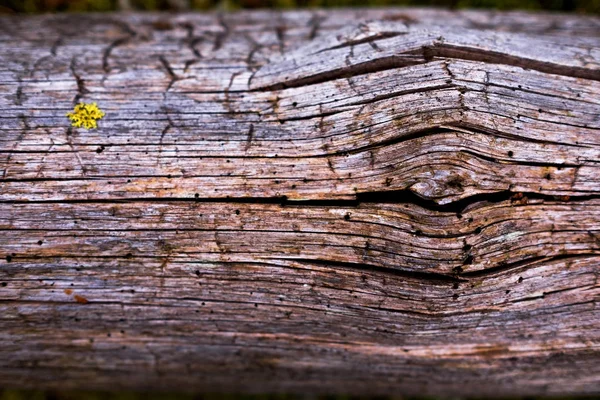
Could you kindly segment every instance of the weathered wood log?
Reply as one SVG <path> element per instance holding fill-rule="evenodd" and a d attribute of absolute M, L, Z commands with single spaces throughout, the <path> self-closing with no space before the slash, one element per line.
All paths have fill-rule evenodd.
<path fill-rule="evenodd" d="M 598 266 L 600 259 L 600 18 L 565 15 L 390 9 L 375 10 L 216 14 L 108 14 L 0 18 L 0 130 L 0 385 L 17 387 L 316 392 L 479 396 L 600 394 L 600 326 Z M 73 128 L 65 116 L 78 101 L 96 102 L 106 114 L 95 131 Z"/>

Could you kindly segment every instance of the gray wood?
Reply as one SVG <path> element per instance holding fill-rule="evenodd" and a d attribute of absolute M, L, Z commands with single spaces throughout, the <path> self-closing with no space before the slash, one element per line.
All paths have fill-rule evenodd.
<path fill-rule="evenodd" d="M 598 269 L 600 249 L 600 18 L 570 15 L 402 9 L 365 10 L 154 14 L 138 13 L 1 17 L 0 31 L 0 386 L 51 389 L 126 389 L 249 392 L 292 392 L 466 396 L 591 395 L 600 393 L 600 327 Z M 70 127 L 66 115 L 78 101 L 95 102 L 106 114 L 95 131 Z"/>

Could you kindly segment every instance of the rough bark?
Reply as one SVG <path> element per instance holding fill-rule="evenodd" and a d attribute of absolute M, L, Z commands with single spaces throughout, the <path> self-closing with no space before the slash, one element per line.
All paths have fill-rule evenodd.
<path fill-rule="evenodd" d="M 0 385 L 22 387 L 315 392 L 478 396 L 596 394 L 600 392 L 600 326 L 598 268 L 600 257 L 600 18 L 542 14 L 390 9 L 376 10 L 216 14 L 110 14 L 0 18 L 0 254 Z M 96 131 L 71 128 L 65 115 L 78 101 L 96 102 L 107 114 Z"/>

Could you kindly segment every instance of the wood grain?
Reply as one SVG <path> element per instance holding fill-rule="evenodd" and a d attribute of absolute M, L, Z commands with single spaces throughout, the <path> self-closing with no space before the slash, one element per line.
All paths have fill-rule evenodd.
<path fill-rule="evenodd" d="M 216 14 L 102 14 L 0 17 L 0 385 L 9 387 L 257 392 L 288 392 L 468 396 L 591 395 L 600 394 L 600 328 L 598 266 L 600 259 L 600 18 L 570 15 L 404 9 L 215 13 Z M 65 116 L 78 101 L 95 102 L 106 114 L 95 131 L 73 128 Z"/>

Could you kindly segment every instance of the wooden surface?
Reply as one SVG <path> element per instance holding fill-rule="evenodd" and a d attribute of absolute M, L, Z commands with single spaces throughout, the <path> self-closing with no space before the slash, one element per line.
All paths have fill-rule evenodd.
<path fill-rule="evenodd" d="M 107 14 L 0 17 L 0 386 L 69 389 L 150 389 L 196 391 L 505 396 L 600 394 L 600 313 L 598 309 L 600 245 L 600 18 L 567 15 L 391 9 L 219 14 Z M 95 131 L 71 127 L 65 115 L 78 101 L 95 102 L 106 114 Z"/>

